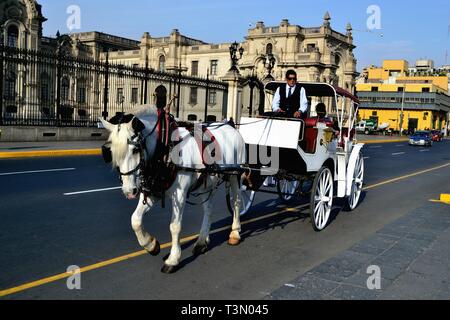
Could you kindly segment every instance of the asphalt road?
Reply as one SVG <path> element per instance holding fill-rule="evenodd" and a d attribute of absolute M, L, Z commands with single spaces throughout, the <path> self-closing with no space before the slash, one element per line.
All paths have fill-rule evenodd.
<path fill-rule="evenodd" d="M 450 193 L 450 165 L 432 171 L 373 187 L 376 183 L 450 163 L 450 141 L 446 140 L 430 148 L 410 147 L 405 143 L 369 145 L 363 149 L 366 165 L 365 185 L 370 187 L 364 192 L 361 205 L 351 213 L 341 211 L 337 200 L 333 220 L 327 229 L 319 233 L 312 231 L 307 209 L 302 211 L 290 210 L 269 218 L 245 224 L 242 231 L 243 243 L 237 247 L 230 247 L 226 244 L 229 230 L 212 234 L 210 252 L 195 259 L 191 254 L 193 241 L 183 246 L 182 267 L 175 275 L 161 274 L 162 258 L 168 254 L 168 249 L 163 250 L 159 257 L 144 255 L 80 274 L 82 290 L 68 290 L 65 279 L 41 285 L 6 296 L 6 299 L 259 299 L 278 287 L 370 235 L 382 227 L 431 199 L 437 199 L 440 193 Z M 69 195 L 64 194 L 74 192 L 115 187 L 119 186 L 117 174 L 103 163 L 101 157 L 68 157 L 0 161 L 0 291 L 65 272 L 69 265 L 84 267 L 141 250 L 131 228 L 130 217 L 137 203 L 126 200 L 119 190 Z M 294 201 L 287 206 L 278 201 L 274 195 L 257 194 L 255 207 L 244 221 L 304 204 L 305 200 Z M 170 211 L 158 208 L 145 217 L 145 227 L 163 243 L 170 242 L 169 224 Z M 202 218 L 201 207 L 188 207 L 184 216 L 182 237 L 198 233 Z M 219 193 L 214 201 L 213 230 L 231 224 L 231 219 L 226 209 L 224 193 Z M 24 171 L 51 170 L 57 171 L 15 174 Z"/>

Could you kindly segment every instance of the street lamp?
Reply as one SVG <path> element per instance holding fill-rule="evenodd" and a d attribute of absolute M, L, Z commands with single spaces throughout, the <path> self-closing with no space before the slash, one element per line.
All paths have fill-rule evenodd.
<path fill-rule="evenodd" d="M 234 42 L 229 48 L 232 64 L 232 65 L 229 71 L 234 71 L 239 72 L 237 65 L 238 61 L 243 58 L 242 57 L 244 52 L 244 48 L 241 46 L 240 48 L 239 45 L 237 42 Z M 239 58 L 237 55 L 238 51 L 239 53 Z"/>
<path fill-rule="evenodd" d="M 254 69 L 252 69 L 252 75 L 247 78 L 247 84 L 249 85 L 250 89 L 250 94 L 249 111 L 249 116 L 252 117 L 253 113 L 253 95 L 254 89 L 258 84 L 258 80 L 257 76 L 254 75 Z"/>
<path fill-rule="evenodd" d="M 276 62 L 276 60 L 273 54 L 271 53 L 270 53 L 265 56 L 263 61 L 267 71 L 267 73 L 264 79 L 266 81 L 273 81 L 275 80 L 271 75 Z"/>

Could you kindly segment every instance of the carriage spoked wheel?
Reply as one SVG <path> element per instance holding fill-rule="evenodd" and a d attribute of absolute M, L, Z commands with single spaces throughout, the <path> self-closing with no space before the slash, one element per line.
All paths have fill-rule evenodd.
<path fill-rule="evenodd" d="M 252 190 L 248 189 L 248 187 L 241 183 L 241 186 L 239 191 L 240 197 L 240 215 L 242 216 L 248 213 L 250 210 L 254 201 L 256 192 Z M 234 198 L 232 196 L 231 191 L 231 187 L 227 187 L 226 190 L 226 197 L 227 207 L 230 213 L 233 215 L 234 202 Z"/>
<path fill-rule="evenodd" d="M 300 184 L 299 181 L 295 180 L 278 179 L 277 184 L 277 189 L 280 199 L 281 199 L 285 202 L 286 202 L 292 199 L 294 194 L 296 193 L 298 189 Z"/>
<path fill-rule="evenodd" d="M 364 176 L 364 159 L 362 153 L 359 153 L 356 163 L 351 184 L 352 184 L 351 188 L 351 192 L 347 199 L 347 209 L 350 211 L 354 210 L 357 206 L 359 201 L 363 186 Z"/>
<path fill-rule="evenodd" d="M 334 182 L 333 175 L 331 171 L 328 167 L 322 167 L 318 172 L 315 177 L 311 195 L 310 208 L 311 221 L 315 231 L 321 231 L 326 227 L 331 213 L 333 201 L 334 191 Z"/>

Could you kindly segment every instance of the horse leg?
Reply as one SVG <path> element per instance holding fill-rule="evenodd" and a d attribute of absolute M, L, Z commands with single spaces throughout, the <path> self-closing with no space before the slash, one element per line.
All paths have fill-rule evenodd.
<path fill-rule="evenodd" d="M 146 212 L 148 212 L 153 204 L 149 197 L 147 200 L 148 204 L 144 206 L 144 198 L 143 194 L 141 194 L 138 205 L 136 209 L 131 218 L 131 224 L 140 245 L 152 255 L 155 256 L 160 253 L 160 245 L 156 238 L 146 232 L 143 227 L 142 221 L 144 216 Z"/>
<path fill-rule="evenodd" d="M 184 209 L 187 196 L 187 192 L 189 187 L 192 180 L 192 175 L 184 174 L 179 174 L 177 178 L 177 186 L 175 190 L 172 195 L 172 217 L 170 226 L 170 230 L 172 238 L 172 245 L 170 254 L 163 267 L 160 271 L 167 274 L 175 273 L 179 263 L 181 256 L 181 249 L 179 236 L 181 231 L 182 221 L 182 217 Z"/>
<path fill-rule="evenodd" d="M 212 189 L 217 181 L 211 177 L 211 186 L 199 192 L 206 193 L 201 196 L 201 201 L 203 202 L 203 206 L 204 214 L 203 221 L 199 237 L 193 249 L 193 254 L 197 256 L 206 253 L 210 241 L 209 236 L 210 229 L 211 225 L 211 212 L 212 200 L 216 191 Z"/>
<path fill-rule="evenodd" d="M 231 189 L 231 194 L 234 200 L 233 221 L 232 226 L 232 230 L 230 234 L 228 244 L 234 246 L 238 245 L 241 239 L 240 234 L 241 230 L 240 215 L 240 205 L 241 201 L 239 189 L 238 177 L 233 175 L 230 179 Z"/>

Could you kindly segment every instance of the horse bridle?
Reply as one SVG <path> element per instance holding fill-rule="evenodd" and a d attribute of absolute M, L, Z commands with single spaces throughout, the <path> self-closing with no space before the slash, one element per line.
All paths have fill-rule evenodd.
<path fill-rule="evenodd" d="M 126 176 L 130 176 L 134 174 L 140 170 L 145 168 L 146 164 L 145 155 L 145 151 L 147 151 L 145 144 L 145 140 L 155 132 L 160 122 L 159 116 L 154 127 L 150 132 L 150 133 L 143 137 L 141 132 L 134 135 L 128 139 L 127 145 L 132 145 L 136 147 L 133 153 L 140 153 L 140 161 L 138 165 L 132 170 L 128 172 L 124 173 L 121 172 L 119 167 L 116 168 L 119 174 L 120 180 L 122 183 L 122 177 Z M 112 156 L 110 147 L 108 147 L 108 142 L 102 146 L 102 151 L 103 157 L 106 163 L 112 162 Z M 137 137 L 138 141 L 134 141 Z"/>

